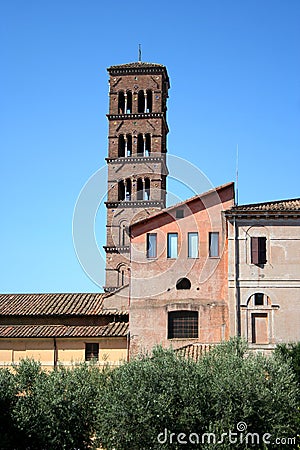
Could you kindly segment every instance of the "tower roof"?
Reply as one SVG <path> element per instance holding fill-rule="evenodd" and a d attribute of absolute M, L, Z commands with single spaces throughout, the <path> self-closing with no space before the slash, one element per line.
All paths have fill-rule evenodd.
<path fill-rule="evenodd" d="M 136 62 L 132 62 L 118 65 L 114 65 L 107 68 L 110 75 L 131 74 L 142 73 L 146 74 L 153 73 L 151 74 L 164 73 L 168 86 L 170 87 L 169 79 L 167 71 L 166 66 L 156 63 L 138 61 Z"/>
<path fill-rule="evenodd" d="M 138 62 L 124 63 L 126 64 L 115 65 L 111 66 L 107 69 L 108 71 L 116 69 L 125 68 L 123 69 L 130 68 L 139 68 L 156 67 L 165 68 L 165 66 L 161 64 L 155 63 L 151 63 L 147 62 L 137 61 Z"/>

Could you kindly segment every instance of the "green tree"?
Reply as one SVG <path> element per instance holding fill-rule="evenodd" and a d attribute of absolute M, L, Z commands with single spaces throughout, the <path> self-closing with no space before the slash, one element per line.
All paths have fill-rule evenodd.
<path fill-rule="evenodd" d="M 291 366 L 296 376 L 298 382 L 300 387 L 300 342 L 296 342 L 298 343 L 285 343 L 277 345 L 275 349 L 275 356 L 279 358 L 283 358 L 284 361 L 288 362 Z"/>
<path fill-rule="evenodd" d="M 62 367 L 50 372 L 43 371 L 37 362 L 25 360 L 16 369 L 16 378 L 18 387 L 21 393 L 12 413 L 13 418 L 17 426 L 24 434 L 22 448 L 33 450 L 38 449 L 56 450 L 61 449 L 85 449 L 93 447 L 94 426 L 95 418 L 95 407 L 99 403 L 102 380 L 105 375 L 95 366 L 82 365 L 67 369 Z"/>
<path fill-rule="evenodd" d="M 249 354 L 245 342 L 236 339 L 215 347 L 210 353 L 200 359 L 198 363 L 178 357 L 170 350 L 155 349 L 152 356 L 145 356 L 130 362 L 111 372 L 102 391 L 102 401 L 99 405 L 97 417 L 98 437 L 103 447 L 109 450 L 175 449 L 183 446 L 176 440 L 181 432 L 188 436 L 192 433 L 202 434 L 208 432 L 214 433 L 220 438 L 221 434 L 229 431 L 237 432 L 237 425 L 241 422 L 246 424 L 248 432 L 261 434 L 269 433 L 274 437 L 292 437 L 296 435 L 297 428 L 297 385 L 289 365 L 275 358 L 254 354 Z M 231 448 L 227 440 L 223 445 L 204 442 L 201 448 Z M 233 446 L 240 449 L 257 448 L 257 443 L 251 447 L 251 443 L 239 442 Z M 187 443 L 184 448 L 195 448 L 195 444 Z M 166 431 L 166 440 L 162 439 Z M 160 442 L 156 439 L 160 434 Z"/>
<path fill-rule="evenodd" d="M 14 374 L 7 368 L 2 368 L 0 371 L 0 437 L 0 444 L 1 448 L 6 449 L 11 449 L 16 448 L 17 439 L 18 431 L 12 418 L 12 411 L 17 401 L 17 389 Z"/>

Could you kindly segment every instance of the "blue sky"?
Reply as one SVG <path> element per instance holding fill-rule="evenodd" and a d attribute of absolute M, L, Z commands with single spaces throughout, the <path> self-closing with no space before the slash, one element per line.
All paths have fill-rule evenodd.
<path fill-rule="evenodd" d="M 137 60 L 138 43 L 142 43 L 142 57 L 144 61 L 161 63 L 167 66 L 171 82 L 168 105 L 168 151 L 195 164 L 216 186 L 235 179 L 236 146 L 239 145 L 239 204 L 294 197 L 299 197 L 300 111 L 300 2 L 296 0 L 205 0 L 177 2 L 117 0 L 113 2 L 69 0 L 33 1 L 7 0 L 0 3 L 1 43 L 1 187 L 1 230 L 0 292 L 39 292 L 98 291 L 99 287 L 90 280 L 78 263 L 72 241 L 72 218 L 76 199 L 87 180 L 103 165 L 107 150 L 108 79 L 106 70 L 108 66 Z M 100 247 L 105 243 L 105 209 L 101 206 L 96 221 L 97 241 Z M 104 273 L 104 265 L 99 264 L 99 273 Z M 178 189 L 170 183 L 170 189 Z"/>

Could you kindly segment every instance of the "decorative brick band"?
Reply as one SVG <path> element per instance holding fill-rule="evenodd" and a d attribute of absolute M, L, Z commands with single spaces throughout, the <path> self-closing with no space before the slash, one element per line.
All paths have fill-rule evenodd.
<path fill-rule="evenodd" d="M 137 207 L 137 208 L 158 207 L 163 208 L 164 206 L 163 202 L 161 201 L 149 201 L 141 200 L 139 201 L 127 201 L 109 202 L 105 202 L 107 208 L 116 208 L 120 207 L 125 208 L 133 208 Z"/>

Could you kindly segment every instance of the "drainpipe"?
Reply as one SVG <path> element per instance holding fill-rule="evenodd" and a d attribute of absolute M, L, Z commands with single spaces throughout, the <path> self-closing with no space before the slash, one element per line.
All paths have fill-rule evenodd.
<path fill-rule="evenodd" d="M 236 216 L 234 216 L 234 235 L 235 257 L 235 291 L 236 313 L 236 332 L 238 337 L 242 336 L 241 335 L 241 322 L 240 301 L 240 296 L 239 275 L 239 248 L 238 231 L 238 227 L 236 221 Z"/>
<path fill-rule="evenodd" d="M 54 338 L 54 369 L 58 368 L 57 367 L 58 357 L 57 349 L 57 345 L 56 338 Z"/>
<path fill-rule="evenodd" d="M 129 362 L 130 358 L 130 331 L 128 331 L 127 336 L 127 362 Z"/>

